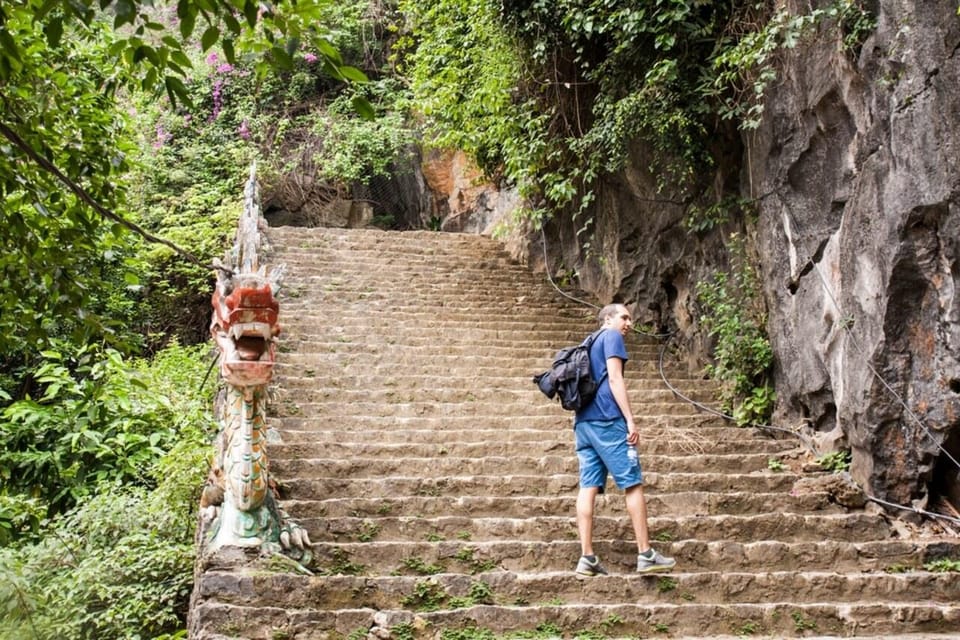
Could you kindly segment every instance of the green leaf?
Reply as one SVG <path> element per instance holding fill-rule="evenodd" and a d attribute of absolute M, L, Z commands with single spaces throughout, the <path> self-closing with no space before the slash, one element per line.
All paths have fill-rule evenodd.
<path fill-rule="evenodd" d="M 229 63 L 234 64 L 236 63 L 236 59 L 234 47 L 233 40 L 229 38 L 225 38 L 222 42 L 221 45 L 226 58 Z"/>
<path fill-rule="evenodd" d="M 354 96 L 351 101 L 351 103 L 356 112 L 363 118 L 370 121 L 374 120 L 376 115 L 373 107 L 363 96 Z"/>
<path fill-rule="evenodd" d="M 178 101 L 183 104 L 192 107 L 193 104 L 186 87 L 180 79 L 174 76 L 165 76 L 164 83 L 168 96 L 173 104 L 176 104 Z"/>
<path fill-rule="evenodd" d="M 186 0 L 182 0 L 178 6 L 178 16 L 180 21 L 179 28 L 182 37 L 186 39 L 191 36 L 195 27 L 196 17 L 196 11 Z M 185 7 L 182 13 L 181 7 Z"/>
<path fill-rule="evenodd" d="M 2 46 L 4 57 L 20 62 L 21 62 L 20 49 L 16 44 L 14 40 L 6 28 L 0 28 L 0 46 Z M 15 68 L 20 68 L 20 64 L 17 64 Z"/>
<path fill-rule="evenodd" d="M 246 0 L 243 11 L 248 25 L 252 28 L 256 26 L 258 17 L 258 3 L 251 0 Z"/>
<path fill-rule="evenodd" d="M 44 31 L 47 41 L 47 43 L 50 48 L 57 48 L 59 46 L 63 32 L 63 25 L 62 20 L 58 18 L 55 18 L 46 24 Z"/>
<path fill-rule="evenodd" d="M 203 51 L 205 52 L 211 48 L 218 40 L 220 36 L 220 30 L 214 26 L 209 26 L 204 32 L 201 38 L 201 46 Z"/>
<path fill-rule="evenodd" d="M 369 82 L 367 77 L 360 69 L 347 65 L 338 67 L 338 68 L 341 75 L 346 79 L 355 82 L 362 83 Z"/>
<path fill-rule="evenodd" d="M 133 24 L 136 14 L 136 8 L 132 0 L 117 0 L 114 5 L 114 11 L 115 15 L 114 22 L 114 28 L 117 29 L 126 24 Z"/>

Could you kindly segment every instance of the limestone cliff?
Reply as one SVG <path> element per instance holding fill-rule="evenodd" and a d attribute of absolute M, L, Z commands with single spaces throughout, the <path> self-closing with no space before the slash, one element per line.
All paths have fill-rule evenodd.
<path fill-rule="evenodd" d="M 852 474 L 874 497 L 923 508 L 932 494 L 950 494 L 957 504 L 960 445 L 960 299 L 956 292 L 960 267 L 960 63 L 960 24 L 954 2 L 887 0 L 875 5 L 878 26 L 855 57 L 840 46 L 839 35 L 826 33 L 784 56 L 776 84 L 768 90 L 763 122 L 757 130 L 742 134 L 739 154 L 717 172 L 721 183 L 739 177 L 739 193 L 757 202 L 759 218 L 748 230 L 734 225 L 699 237 L 680 226 L 683 209 L 655 191 L 640 148 L 632 167 L 603 183 L 593 214 L 592 260 L 576 240 L 577 221 L 565 221 L 547 226 L 550 269 L 574 268 L 582 286 L 602 300 L 620 299 L 633 304 L 639 320 L 678 330 L 693 364 L 703 358 L 706 341 L 698 328 L 694 284 L 727 263 L 724 240 L 732 231 L 748 231 L 761 264 L 775 363 L 778 425 L 806 425 L 826 447 L 832 441 L 853 450 Z M 540 235 L 529 237 L 525 255 L 534 263 L 541 261 Z"/>

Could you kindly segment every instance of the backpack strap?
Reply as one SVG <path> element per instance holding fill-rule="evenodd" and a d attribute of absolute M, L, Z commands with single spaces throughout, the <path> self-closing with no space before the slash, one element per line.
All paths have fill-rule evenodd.
<path fill-rule="evenodd" d="M 601 333 L 607 330 L 606 328 L 601 328 L 587 336 L 582 344 L 587 348 L 588 354 L 588 358 L 592 353 L 592 349 L 594 343 Z M 599 387 L 607 376 L 607 370 L 605 366 L 603 376 L 596 380 L 597 386 Z"/>

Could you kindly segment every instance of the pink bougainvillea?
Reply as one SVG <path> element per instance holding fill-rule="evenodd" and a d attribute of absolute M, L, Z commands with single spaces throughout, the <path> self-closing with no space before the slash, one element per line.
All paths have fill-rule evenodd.
<path fill-rule="evenodd" d="M 317 62 L 318 58 L 315 54 L 311 53 L 307 53 L 303 55 L 306 62 L 311 64 Z"/>

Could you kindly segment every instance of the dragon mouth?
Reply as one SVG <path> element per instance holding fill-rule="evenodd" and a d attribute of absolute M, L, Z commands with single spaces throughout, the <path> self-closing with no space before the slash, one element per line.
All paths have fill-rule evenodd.
<path fill-rule="evenodd" d="M 221 374 L 228 383 L 243 386 L 254 386 L 266 384 L 271 380 L 275 356 L 275 338 L 281 330 L 277 322 L 278 306 L 269 285 L 235 287 L 228 296 L 222 296 L 219 291 L 215 292 L 213 304 L 214 314 L 211 324 L 211 332 L 221 352 Z"/>
<path fill-rule="evenodd" d="M 271 327 L 268 323 L 239 323 L 230 327 L 229 336 L 233 344 L 233 352 L 236 356 L 230 360 L 249 362 L 254 361 L 260 361 L 270 356 L 269 349 L 272 340 Z"/>

